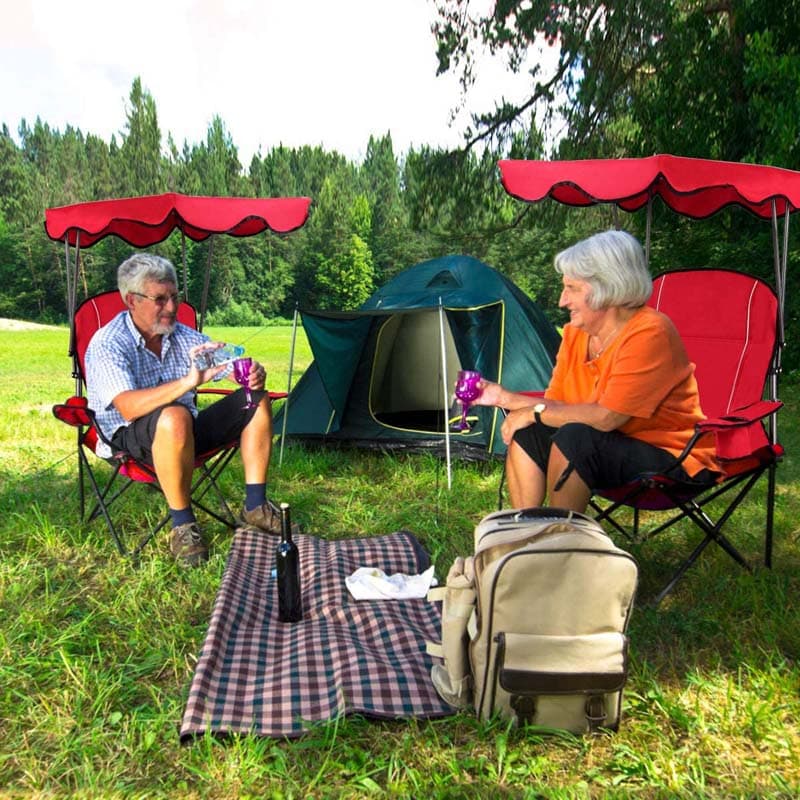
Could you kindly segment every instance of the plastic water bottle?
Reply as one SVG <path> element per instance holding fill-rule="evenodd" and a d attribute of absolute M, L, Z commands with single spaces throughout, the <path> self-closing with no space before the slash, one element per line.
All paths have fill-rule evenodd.
<path fill-rule="evenodd" d="M 222 347 L 217 349 L 200 351 L 194 358 L 194 363 L 197 368 L 202 371 L 214 367 L 230 363 L 244 355 L 244 346 L 226 344 Z"/>

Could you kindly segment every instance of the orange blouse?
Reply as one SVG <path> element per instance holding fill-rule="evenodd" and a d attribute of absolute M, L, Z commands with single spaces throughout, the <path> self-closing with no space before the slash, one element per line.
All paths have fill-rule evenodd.
<path fill-rule="evenodd" d="M 679 334 L 668 317 L 646 306 L 636 311 L 605 350 L 595 360 L 588 357 L 588 333 L 569 324 L 565 325 L 553 375 L 544 397 L 571 403 L 595 403 L 631 418 L 619 428 L 620 433 L 642 440 L 676 455 L 680 454 L 694 431 L 695 423 L 705 418 L 701 410 L 693 365 L 689 360 Z M 702 469 L 718 470 L 715 458 L 713 437 L 704 437 L 682 464 L 686 472 L 693 476 Z"/>

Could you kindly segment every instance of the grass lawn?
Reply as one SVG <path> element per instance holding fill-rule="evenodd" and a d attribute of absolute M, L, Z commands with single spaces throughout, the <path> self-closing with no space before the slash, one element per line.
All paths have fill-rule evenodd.
<path fill-rule="evenodd" d="M 147 548 L 137 570 L 118 557 L 101 520 L 87 526 L 78 521 L 74 432 L 51 417 L 50 406 L 72 394 L 67 329 L 60 329 L 0 332 L 0 797 L 213 798 L 400 797 L 404 798 L 573 797 L 797 797 L 800 793 L 800 503 L 798 389 L 785 387 L 781 437 L 788 454 L 778 471 L 774 569 L 744 573 L 718 548 L 710 548 L 672 596 L 656 611 L 645 602 L 694 535 L 684 528 L 633 550 L 641 565 L 640 599 L 630 627 L 632 664 L 619 733 L 595 737 L 549 736 L 476 721 L 468 713 L 437 721 L 374 722 L 358 718 L 339 719 L 294 742 L 244 737 L 222 743 L 208 737 L 182 747 L 177 731 L 230 544 L 231 532 L 213 522 L 204 526 L 214 540 L 209 565 L 189 572 L 173 564 L 163 536 Z M 442 577 L 454 556 L 470 552 L 474 523 L 495 507 L 500 465 L 456 464 L 450 492 L 440 463 L 429 456 L 380 456 L 357 452 L 309 450 L 287 444 L 282 465 L 273 460 L 270 494 L 293 505 L 294 517 L 325 537 L 380 534 L 407 527 L 425 542 Z M 212 336 L 246 344 L 249 352 L 268 366 L 270 389 L 286 389 L 291 327 L 278 327 L 256 333 L 246 329 L 209 329 Z M 763 487 L 743 506 L 730 535 L 755 564 L 761 556 Z M 131 494 L 121 512 L 130 530 L 161 515 L 160 498 Z M 241 501 L 241 470 L 237 464 L 222 482 L 234 503 Z M 303 338 L 298 342 L 293 383 L 311 359 Z"/>

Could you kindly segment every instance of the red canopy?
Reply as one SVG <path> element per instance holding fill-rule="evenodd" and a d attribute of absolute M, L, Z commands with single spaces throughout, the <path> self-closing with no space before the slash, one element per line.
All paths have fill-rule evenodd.
<path fill-rule="evenodd" d="M 70 245 L 75 245 L 80 230 L 80 247 L 89 247 L 107 235 L 115 235 L 133 246 L 146 247 L 162 241 L 177 227 L 194 241 L 202 241 L 212 234 L 243 236 L 255 235 L 268 228 L 279 233 L 286 233 L 301 227 L 307 220 L 310 198 L 254 198 L 189 196 L 176 193 L 166 194 L 81 203 L 46 210 L 45 230 L 51 239 L 63 241 L 67 239 Z"/>
<path fill-rule="evenodd" d="M 535 161 L 505 160 L 499 162 L 503 184 L 507 192 L 518 199 L 533 202 L 549 197 L 566 205 L 585 206 L 600 203 L 615 203 L 625 211 L 635 211 L 646 205 L 649 197 L 659 197 L 674 211 L 688 217 L 705 218 L 732 204 L 740 205 L 760 217 L 770 218 L 772 214 L 771 200 L 776 200 L 776 213 L 781 216 L 788 206 L 790 213 L 800 209 L 800 172 L 769 166 L 662 155 L 641 158 L 563 161 Z"/>

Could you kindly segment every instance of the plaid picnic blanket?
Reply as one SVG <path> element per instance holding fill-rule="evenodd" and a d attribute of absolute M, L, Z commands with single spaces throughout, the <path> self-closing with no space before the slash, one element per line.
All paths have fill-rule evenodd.
<path fill-rule="evenodd" d="M 301 735 L 310 724 L 353 712 L 381 718 L 437 717 L 452 713 L 452 709 L 439 698 L 430 679 L 431 658 L 425 653 L 425 641 L 440 639 L 440 609 L 425 599 L 368 601 L 355 601 L 347 590 L 344 579 L 362 565 L 376 567 L 387 573 L 418 574 L 429 566 L 429 557 L 413 535 L 403 531 L 381 536 L 328 541 L 308 535 L 294 537 L 300 554 L 303 621 L 291 625 L 277 620 L 277 586 L 273 573 L 276 539 L 245 527 L 237 529 L 192 682 L 180 732 L 183 741 L 207 731 L 217 734 L 246 733 L 267 736 L 291 737 Z"/>

